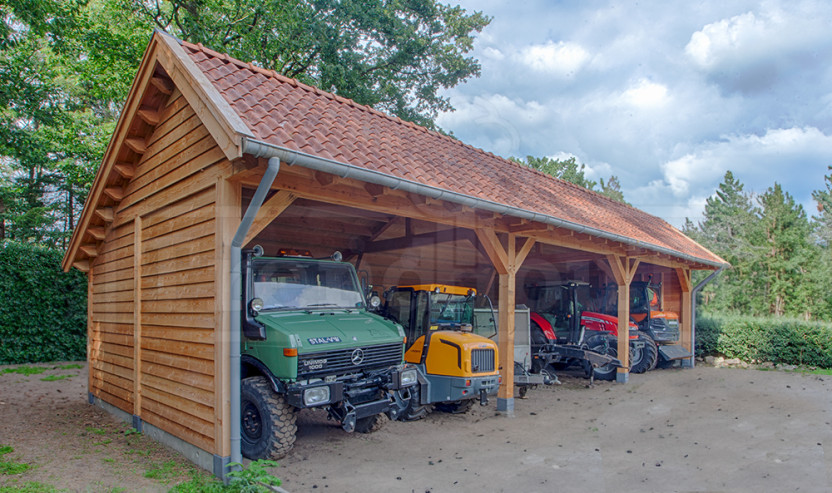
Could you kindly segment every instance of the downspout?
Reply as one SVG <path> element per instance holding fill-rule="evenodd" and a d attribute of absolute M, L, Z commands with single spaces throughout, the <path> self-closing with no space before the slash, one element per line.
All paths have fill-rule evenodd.
<path fill-rule="evenodd" d="M 230 461 L 234 463 L 242 463 L 241 446 L 241 399 L 240 392 L 241 370 L 241 307 L 242 303 L 241 268 L 241 249 L 246 236 L 256 216 L 280 169 L 280 160 L 275 157 L 269 157 L 267 168 L 233 238 L 231 245 L 230 314 L 231 318 L 230 331 L 230 433 L 231 454 Z M 244 146 L 243 152 L 259 157 L 265 157 L 255 146 Z M 221 476 L 225 480 L 227 471 L 223 469 Z"/>
<path fill-rule="evenodd" d="M 692 354 L 690 358 L 690 366 L 691 368 L 695 367 L 695 348 L 696 326 L 696 297 L 699 291 L 703 288 L 725 269 L 725 265 L 722 265 L 719 269 L 713 272 L 707 277 L 696 285 L 691 294 L 692 299 L 691 302 L 691 328 Z"/>

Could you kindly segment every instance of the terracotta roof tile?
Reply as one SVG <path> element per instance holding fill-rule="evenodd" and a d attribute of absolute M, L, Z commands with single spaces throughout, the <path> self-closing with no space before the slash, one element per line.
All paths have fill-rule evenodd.
<path fill-rule="evenodd" d="M 465 144 L 452 138 L 357 104 L 351 100 L 322 91 L 249 63 L 245 63 L 197 45 L 182 43 L 186 52 L 252 131 L 256 138 L 265 142 L 317 155 L 455 192 L 535 212 L 642 242 L 716 264 L 725 262 L 662 220 L 632 207 Z"/>

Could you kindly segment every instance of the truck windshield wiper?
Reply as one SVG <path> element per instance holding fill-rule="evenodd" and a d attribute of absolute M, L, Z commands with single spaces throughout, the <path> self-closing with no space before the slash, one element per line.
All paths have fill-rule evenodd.
<path fill-rule="evenodd" d="M 314 307 L 333 306 L 339 306 L 335 303 L 320 303 L 316 304 L 310 304 L 306 306 L 308 307 Z"/>

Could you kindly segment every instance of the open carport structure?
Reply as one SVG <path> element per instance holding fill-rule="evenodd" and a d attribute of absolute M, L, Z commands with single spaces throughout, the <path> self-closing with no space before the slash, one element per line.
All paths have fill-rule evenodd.
<path fill-rule="evenodd" d="M 136 426 L 178 448 L 204 467 L 221 474 L 229 460 L 237 460 L 233 434 L 235 391 L 239 392 L 239 282 L 239 248 L 259 243 L 271 254 L 279 247 L 308 249 L 318 257 L 339 249 L 377 285 L 423 282 L 464 283 L 498 298 L 502 385 L 498 397 L 498 410 L 513 410 L 513 317 L 519 287 L 528 279 L 580 277 L 598 283 L 615 280 L 621 300 L 627 300 L 630 281 L 650 275 L 663 278 L 667 308 L 680 311 L 684 346 L 691 350 L 691 270 L 718 270 L 725 262 L 656 217 L 417 126 L 202 47 L 154 33 L 64 259 L 64 269 L 76 267 L 89 275 L 89 399 L 133 420 Z M 619 303 L 619 319 L 626 328 L 629 303 Z M 626 366 L 628 346 L 622 339 L 617 353 Z M 627 367 L 619 369 L 619 381 L 627 381 Z"/>

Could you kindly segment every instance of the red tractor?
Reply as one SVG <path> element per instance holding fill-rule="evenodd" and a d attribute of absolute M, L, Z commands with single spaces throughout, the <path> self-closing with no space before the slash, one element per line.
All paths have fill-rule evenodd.
<path fill-rule="evenodd" d="M 618 344 L 618 318 L 591 307 L 591 287 L 589 283 L 578 281 L 569 281 L 527 286 L 526 289 L 531 310 L 531 335 L 533 349 L 549 344 L 563 344 L 584 346 L 591 351 L 616 357 Z M 638 330 L 638 326 L 632 320 L 629 325 L 630 369 L 631 373 L 642 373 L 656 366 L 657 356 L 657 347 L 652 338 Z M 593 375 L 602 380 L 614 380 L 616 371 L 614 364 L 596 368 Z M 555 364 L 555 369 L 561 369 L 582 362 L 578 360 L 566 360 Z"/>
<path fill-rule="evenodd" d="M 691 357 L 691 353 L 679 344 L 680 340 L 680 330 L 679 317 L 677 313 L 663 310 L 661 283 L 653 283 L 651 278 L 646 281 L 635 281 L 630 284 L 630 318 L 637 324 L 640 333 L 654 341 L 657 346 L 658 352 L 657 362 L 666 363 Z M 618 286 L 614 284 L 609 284 L 605 291 L 603 312 L 612 315 L 617 313 Z M 655 362 L 650 369 L 656 367 Z"/>

